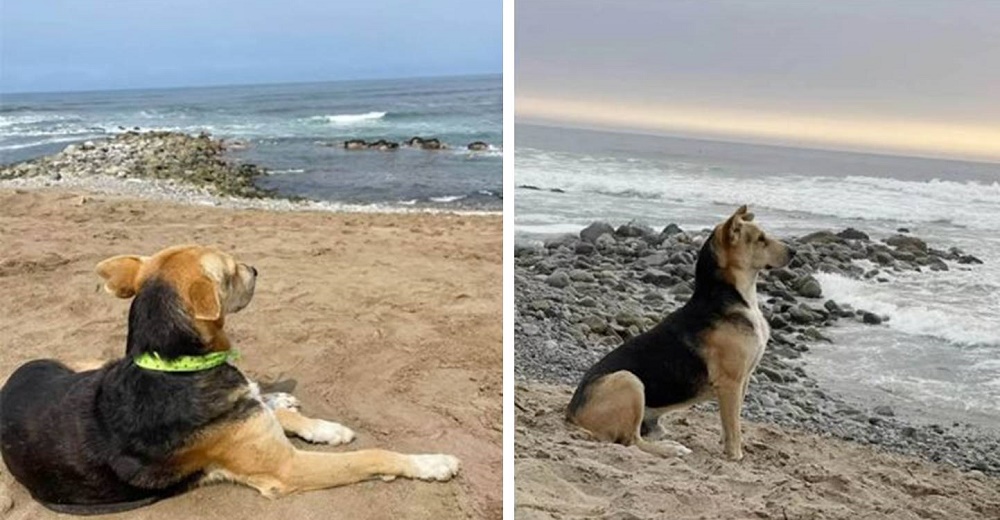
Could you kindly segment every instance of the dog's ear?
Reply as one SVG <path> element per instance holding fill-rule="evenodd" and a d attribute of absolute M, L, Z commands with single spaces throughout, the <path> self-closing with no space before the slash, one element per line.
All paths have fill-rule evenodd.
<path fill-rule="evenodd" d="M 752 220 L 753 216 L 748 210 L 747 206 L 743 205 L 723 224 L 720 237 L 725 244 L 735 244 L 739 237 L 742 230 L 743 221 Z M 745 218 L 749 214 L 749 219 Z"/>
<path fill-rule="evenodd" d="M 140 268 L 146 257 L 131 255 L 120 255 L 105 260 L 97 264 L 95 271 L 105 281 L 104 288 L 107 292 L 120 298 L 131 298 L 137 292 L 137 279 Z"/>
<path fill-rule="evenodd" d="M 194 318 L 199 320 L 212 321 L 218 320 L 221 316 L 221 307 L 217 291 L 213 282 L 206 277 L 201 277 L 190 285 L 188 293 L 188 298 L 192 306 L 194 314 Z"/>

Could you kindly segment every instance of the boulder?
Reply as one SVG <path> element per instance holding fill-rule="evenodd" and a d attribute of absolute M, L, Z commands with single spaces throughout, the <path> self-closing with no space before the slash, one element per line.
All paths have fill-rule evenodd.
<path fill-rule="evenodd" d="M 579 235 L 581 240 L 591 243 L 596 244 L 598 238 L 604 234 L 614 234 L 615 232 L 614 228 L 608 223 L 600 221 L 596 221 L 591 224 L 582 230 Z"/>

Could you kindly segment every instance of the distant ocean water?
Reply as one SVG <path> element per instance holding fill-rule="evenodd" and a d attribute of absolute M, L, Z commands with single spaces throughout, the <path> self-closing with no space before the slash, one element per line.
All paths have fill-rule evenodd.
<path fill-rule="evenodd" d="M 206 131 L 218 137 L 246 140 L 248 149 L 231 152 L 236 158 L 266 167 L 274 174 L 263 183 L 284 193 L 324 200 L 379 205 L 500 210 L 502 187 L 502 83 L 500 75 L 459 77 L 121 91 L 0 95 L 0 163 L 11 163 L 57 152 L 71 143 L 110 136 L 136 126 L 144 130 L 172 130 L 193 133 Z M 344 150 L 339 144 L 347 139 L 403 141 L 413 136 L 435 137 L 451 146 L 451 150 L 427 151 L 403 148 L 389 152 Z M 470 152 L 464 147 L 473 140 L 490 143 L 490 151 Z"/>
<path fill-rule="evenodd" d="M 535 240 L 562 233 L 574 233 L 596 219 L 618 224 L 636 219 L 661 228 L 671 221 L 690 231 L 714 226 L 740 204 L 749 203 L 766 229 L 781 235 L 801 235 L 820 229 L 858 228 L 880 240 L 905 227 L 937 249 L 956 246 L 987 263 L 972 267 L 952 265 L 948 272 L 892 273 L 890 283 L 852 280 L 833 274 L 819 274 L 825 297 L 891 317 L 884 327 L 842 323 L 828 331 L 836 343 L 815 345 L 806 359 L 808 369 L 819 379 L 854 400 L 886 402 L 914 418 L 930 421 L 963 420 L 1000 428 L 1000 164 L 991 164 L 799 149 L 556 128 L 519 124 L 516 131 L 516 239 Z"/>

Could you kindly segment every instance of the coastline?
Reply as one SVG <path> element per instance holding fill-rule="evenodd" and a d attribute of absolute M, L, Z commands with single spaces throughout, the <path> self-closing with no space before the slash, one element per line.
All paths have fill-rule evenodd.
<path fill-rule="evenodd" d="M 274 199 L 246 199 L 219 196 L 172 181 L 131 180 L 97 175 L 51 181 L 41 177 L 0 181 L 0 239 L 5 253 L 0 261 L 0 314 L 6 317 L 0 348 L 0 381 L 29 359 L 53 357 L 68 360 L 118 358 L 125 339 L 128 303 L 99 292 L 92 267 L 99 261 L 115 254 L 146 254 L 175 243 L 215 244 L 260 268 L 261 278 L 253 304 L 228 320 L 230 336 L 244 354 L 238 364 L 255 381 L 291 384 L 308 414 L 345 423 L 359 433 L 358 440 L 344 447 L 330 448 L 292 441 L 304 449 L 341 451 L 378 447 L 413 453 L 454 453 L 462 462 L 462 472 L 453 482 L 442 484 L 406 481 L 365 483 L 269 501 L 242 487 L 211 485 L 132 513 L 135 518 L 154 519 L 211 515 L 284 519 L 320 511 L 329 518 L 375 518 L 500 517 L 502 509 L 502 374 L 501 281 L 502 219 L 497 215 L 448 212 L 351 212 Z M 29 497 L 0 465 L 0 516 L 11 519 L 56 518 Z"/>
<path fill-rule="evenodd" d="M 258 209 L 274 211 L 303 211 L 355 213 L 442 214 L 498 216 L 503 214 L 499 211 L 473 210 L 427 207 L 408 207 L 386 204 L 358 204 L 316 200 L 282 195 L 272 190 L 258 187 L 256 181 L 271 174 L 267 169 L 253 164 L 240 163 L 228 155 L 228 148 L 243 146 L 236 142 L 214 138 L 207 134 L 191 135 L 179 132 L 140 132 L 130 131 L 110 138 L 70 144 L 59 153 L 16 163 L 0 166 L 0 189 L 17 189 L 24 190 L 47 189 L 80 190 L 105 195 L 132 197 L 167 202 L 238 209 Z"/>

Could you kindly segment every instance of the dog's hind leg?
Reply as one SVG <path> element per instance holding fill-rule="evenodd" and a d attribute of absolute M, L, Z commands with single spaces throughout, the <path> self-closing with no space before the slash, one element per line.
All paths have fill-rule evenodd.
<path fill-rule="evenodd" d="M 576 424 L 588 430 L 596 439 L 628 445 L 634 445 L 644 451 L 662 456 L 678 456 L 690 453 L 689 449 L 677 443 L 668 441 L 653 442 L 645 440 L 642 436 L 642 430 L 645 411 L 644 384 L 633 373 L 623 370 L 606 375 L 590 383 L 585 402 L 577 409 L 570 419 Z"/>
<path fill-rule="evenodd" d="M 272 498 L 297 492 L 345 485 L 376 478 L 387 480 L 399 477 L 433 481 L 449 480 L 458 473 L 459 461 L 455 457 L 441 454 L 411 455 L 376 449 L 342 453 L 313 452 L 296 449 L 285 436 L 281 426 L 271 413 L 262 412 L 238 423 L 220 426 L 200 436 L 198 442 L 187 447 L 173 462 L 173 466 L 186 474 L 201 471 L 207 472 L 204 482 L 223 480 L 233 481 L 253 487 L 266 496 Z"/>

